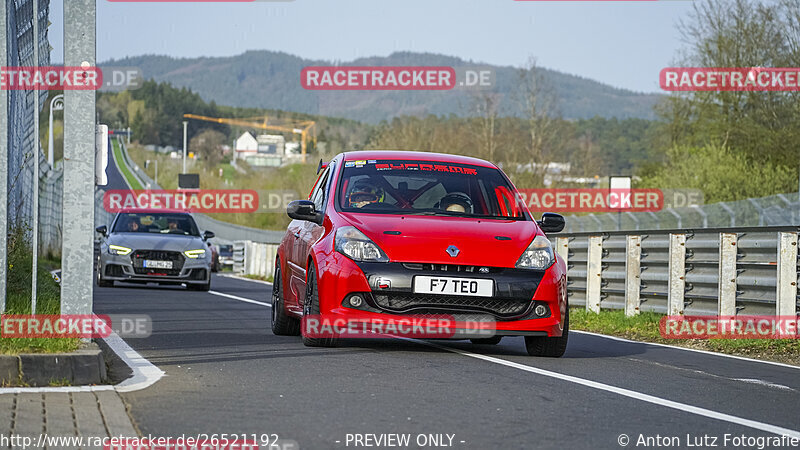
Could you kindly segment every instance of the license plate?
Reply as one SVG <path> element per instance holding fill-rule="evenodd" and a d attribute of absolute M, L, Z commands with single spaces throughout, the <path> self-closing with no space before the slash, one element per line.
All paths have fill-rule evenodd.
<path fill-rule="evenodd" d="M 415 276 L 413 286 L 414 293 L 454 295 L 490 297 L 493 295 L 494 281 L 489 279 L 482 279 L 447 277 Z"/>
<path fill-rule="evenodd" d="M 147 260 L 146 260 L 143 260 L 143 267 L 146 268 L 169 269 L 172 269 L 173 265 L 172 261 Z"/>

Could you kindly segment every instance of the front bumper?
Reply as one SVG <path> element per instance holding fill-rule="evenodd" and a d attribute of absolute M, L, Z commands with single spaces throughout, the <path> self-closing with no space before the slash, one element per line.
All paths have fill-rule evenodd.
<path fill-rule="evenodd" d="M 105 252 L 100 255 L 99 265 L 100 275 L 104 281 L 119 281 L 140 283 L 155 282 L 166 284 L 207 284 L 210 279 L 210 258 L 199 258 L 195 259 L 185 258 L 181 263 L 179 269 L 171 270 L 145 270 L 141 267 L 135 267 L 132 255 L 113 255 Z"/>
<path fill-rule="evenodd" d="M 565 279 L 561 274 L 561 267 L 556 265 L 545 271 L 487 267 L 432 264 L 404 263 L 355 263 L 339 255 L 335 255 L 336 263 L 327 265 L 320 278 L 321 304 L 330 305 L 322 310 L 331 315 L 357 320 L 384 320 L 388 317 L 412 317 L 446 315 L 458 321 L 491 321 L 496 335 L 561 336 L 563 313 L 566 307 L 566 294 Z M 493 297 L 480 297 L 413 293 L 413 280 L 415 276 L 434 276 L 488 279 L 495 281 Z M 359 294 L 364 300 L 357 308 L 348 302 L 352 294 Z M 546 312 L 542 315 L 542 310 L 538 305 L 545 306 Z"/>

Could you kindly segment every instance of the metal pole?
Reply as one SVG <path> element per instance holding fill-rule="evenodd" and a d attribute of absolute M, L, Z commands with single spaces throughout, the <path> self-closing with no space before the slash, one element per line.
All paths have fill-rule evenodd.
<path fill-rule="evenodd" d="M 158 184 L 158 161 L 156 158 L 155 163 L 155 177 L 154 181 L 157 186 Z"/>
<path fill-rule="evenodd" d="M 127 127 L 127 145 L 129 148 L 130 144 L 131 128 L 129 127 Z"/>
<path fill-rule="evenodd" d="M 8 258 L 7 254 L 8 218 L 8 127 L 9 105 L 9 90 L 0 89 L 0 312 L 5 312 Z M 0 66 L 8 66 L 7 27 L 8 13 L 7 15 L 8 2 L 0 0 Z"/>
<path fill-rule="evenodd" d="M 183 121 L 183 168 L 182 173 L 186 174 L 186 167 L 187 147 L 187 127 L 188 123 L 187 121 Z"/>
<path fill-rule="evenodd" d="M 95 92 L 90 90 L 66 90 L 64 102 L 63 216 L 63 235 L 61 296 L 62 300 L 61 314 L 92 314 L 94 250 L 95 150 L 96 129 L 95 114 Z M 68 67 L 94 67 L 96 63 L 96 0 L 70 0 L 64 2 L 64 65 Z"/>
<path fill-rule="evenodd" d="M 52 169 L 54 166 L 54 138 L 53 123 L 54 119 L 53 112 L 57 110 L 63 110 L 63 94 L 59 94 L 52 99 L 50 103 L 49 120 L 49 129 L 48 152 L 48 163 Z"/>
<path fill-rule="evenodd" d="M 34 165 L 32 180 L 33 186 L 33 206 L 32 217 L 33 221 L 32 230 L 32 281 L 31 304 L 31 313 L 36 314 L 37 298 L 38 267 L 39 215 L 39 160 L 40 152 L 39 125 L 40 101 L 38 89 L 33 89 L 34 103 L 33 119 L 34 125 L 34 137 L 33 141 L 34 149 L 33 161 Z M 34 65 L 38 71 L 40 63 L 39 52 L 39 22 L 38 18 L 39 12 L 39 0 L 32 0 L 33 16 L 32 15 L 33 50 Z"/>

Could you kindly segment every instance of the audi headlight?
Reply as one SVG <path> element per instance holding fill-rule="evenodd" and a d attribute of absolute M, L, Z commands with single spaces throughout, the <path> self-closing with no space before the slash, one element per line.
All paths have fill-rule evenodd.
<path fill-rule="evenodd" d="M 194 259 L 202 257 L 205 255 L 205 249 L 197 249 L 193 250 L 188 250 L 183 252 L 186 257 Z"/>
<path fill-rule="evenodd" d="M 123 246 L 115 245 L 109 245 L 109 250 L 108 250 L 110 254 L 124 256 L 130 254 L 132 251 L 132 249 Z"/>
<path fill-rule="evenodd" d="M 549 268 L 554 262 L 554 255 L 551 243 L 545 236 L 540 235 L 535 238 L 516 263 L 515 267 L 525 269 L 536 269 L 543 270 Z"/>
<path fill-rule="evenodd" d="M 346 226 L 338 229 L 335 236 L 335 247 L 336 251 L 355 261 L 384 262 L 388 262 L 389 258 L 378 246 L 358 229 L 351 226 Z"/>

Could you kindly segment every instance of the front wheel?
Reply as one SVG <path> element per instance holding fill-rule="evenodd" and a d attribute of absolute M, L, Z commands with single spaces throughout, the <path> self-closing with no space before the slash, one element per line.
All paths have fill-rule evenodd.
<path fill-rule="evenodd" d="M 314 266 L 312 265 L 307 271 L 306 294 L 303 310 L 304 321 L 310 316 L 315 316 L 319 319 L 320 313 L 318 286 Z M 338 343 L 338 339 L 329 337 L 327 338 L 319 338 L 307 337 L 304 329 L 302 335 L 303 344 L 310 347 L 335 347 Z"/>
<path fill-rule="evenodd" d="M 96 283 L 98 287 L 114 287 L 114 283 L 113 280 L 105 280 L 103 279 L 101 274 L 102 270 L 102 266 L 98 261 L 96 272 L 97 274 L 96 279 Z"/>
<path fill-rule="evenodd" d="M 569 309 L 566 310 L 563 329 L 561 337 L 547 337 L 525 336 L 525 342 L 526 350 L 530 356 L 557 357 L 563 356 L 567 347 L 569 331 Z"/>

